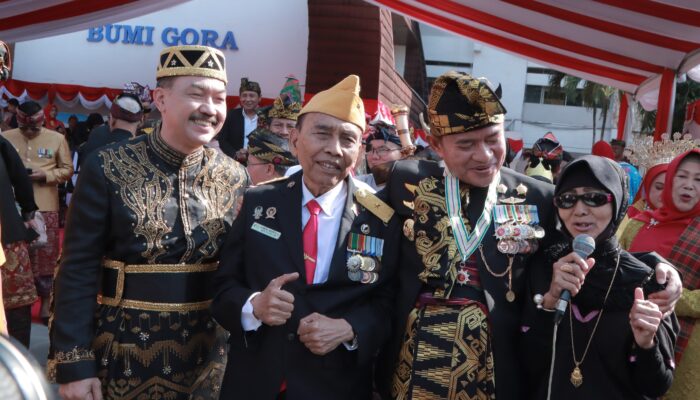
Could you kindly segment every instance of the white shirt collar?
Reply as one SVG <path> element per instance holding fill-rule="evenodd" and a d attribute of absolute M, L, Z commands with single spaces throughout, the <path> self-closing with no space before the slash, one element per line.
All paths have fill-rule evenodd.
<path fill-rule="evenodd" d="M 307 187 L 305 183 L 303 175 L 302 176 L 302 206 L 305 207 L 308 202 L 315 199 L 318 203 L 325 214 L 331 216 L 335 207 L 339 206 L 338 202 L 340 201 L 345 202 L 347 191 L 347 184 L 344 180 L 330 190 L 318 197 L 314 197 Z"/>

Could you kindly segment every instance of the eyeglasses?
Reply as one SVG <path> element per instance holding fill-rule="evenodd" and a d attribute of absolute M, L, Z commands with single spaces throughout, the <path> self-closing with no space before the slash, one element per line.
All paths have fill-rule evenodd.
<path fill-rule="evenodd" d="M 564 209 L 569 209 L 575 206 L 580 199 L 586 205 L 592 207 L 599 207 L 612 202 L 613 197 L 610 193 L 593 192 L 589 192 L 579 195 L 568 193 L 563 194 L 554 197 L 554 204 L 557 208 Z"/>
<path fill-rule="evenodd" d="M 372 148 L 372 147 L 368 145 L 366 149 L 366 152 L 369 156 L 369 154 L 374 154 L 380 157 L 382 157 L 393 151 L 399 151 L 402 149 L 391 149 L 387 147 Z"/>

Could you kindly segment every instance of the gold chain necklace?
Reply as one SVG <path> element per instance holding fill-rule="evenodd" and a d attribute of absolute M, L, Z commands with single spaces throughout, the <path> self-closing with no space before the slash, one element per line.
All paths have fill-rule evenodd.
<path fill-rule="evenodd" d="M 579 367 L 584 360 L 591 344 L 599 323 L 603 314 L 604 308 L 605 305 L 611 290 L 617 273 L 619 268 L 620 254 L 618 254 L 616 260 L 616 266 L 609 286 L 606 293 L 603 304 L 599 313 L 591 335 L 588 340 L 586 347 L 580 361 L 576 361 L 576 354 L 574 342 L 574 337 L 572 317 L 572 312 L 573 304 L 570 305 L 569 310 L 570 329 L 572 356 L 575 366 L 570 376 L 570 380 L 573 386 L 577 388 L 581 386 L 583 382 L 583 375 Z"/>
<path fill-rule="evenodd" d="M 508 266 L 506 270 L 500 273 L 496 273 L 492 270 L 487 262 L 483 252 L 483 245 L 480 243 L 478 247 L 482 261 L 484 264 L 488 272 L 493 276 L 497 278 L 500 278 L 508 274 L 508 290 L 506 294 L 506 300 L 509 302 L 513 302 L 515 299 L 515 294 L 512 288 L 512 267 L 514 258 L 512 255 L 508 255 Z M 467 187 L 464 191 L 465 202 L 466 204 L 464 208 L 464 214 L 466 221 L 465 225 L 468 232 L 471 232 L 471 228 L 466 212 L 466 208 L 469 204 L 470 199 L 469 196 L 469 188 Z"/>
<path fill-rule="evenodd" d="M 514 257 L 513 255 L 508 255 L 508 266 L 506 270 L 500 273 L 496 273 L 492 270 L 487 262 L 483 252 L 483 245 L 479 244 L 479 250 L 481 258 L 488 272 L 493 276 L 497 278 L 500 278 L 508 274 L 508 290 L 506 294 L 506 300 L 509 302 L 513 302 L 515 299 L 515 294 L 512 288 L 512 269 Z"/>

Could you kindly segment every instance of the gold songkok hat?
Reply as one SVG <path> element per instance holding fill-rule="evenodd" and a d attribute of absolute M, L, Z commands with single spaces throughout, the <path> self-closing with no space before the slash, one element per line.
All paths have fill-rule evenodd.
<path fill-rule="evenodd" d="M 219 50 L 211 47 L 191 45 L 178 46 L 168 47 L 162 50 L 160 55 L 159 64 L 157 68 L 156 79 L 175 76 L 199 76 L 218 79 L 227 84 L 227 80 L 224 54 Z"/>
<path fill-rule="evenodd" d="M 249 154 L 261 160 L 276 165 L 287 166 L 298 165 L 297 159 L 286 149 L 282 146 L 285 140 L 277 136 L 269 130 L 262 128 L 256 128 L 248 137 L 248 150 Z"/>
<path fill-rule="evenodd" d="M 437 137 L 471 131 L 491 124 L 504 122 L 506 110 L 499 99 L 500 86 L 495 93 L 489 86 L 484 78 L 475 78 L 468 74 L 454 71 L 450 71 L 442 75 L 435 80 L 431 90 L 428 107 L 428 114 L 431 127 L 430 134 Z"/>
<path fill-rule="evenodd" d="M 286 95 L 281 96 L 276 98 L 272 106 L 269 110 L 267 114 L 267 118 L 280 118 L 292 120 L 296 121 L 300 112 L 302 108 L 301 103 L 293 101 L 290 96 Z"/>
<path fill-rule="evenodd" d="M 364 132 L 366 125 L 364 106 L 363 102 L 359 95 L 360 91 L 359 77 L 356 75 L 350 75 L 329 89 L 317 93 L 302 109 L 298 116 L 314 112 L 323 113 L 356 125 Z"/>

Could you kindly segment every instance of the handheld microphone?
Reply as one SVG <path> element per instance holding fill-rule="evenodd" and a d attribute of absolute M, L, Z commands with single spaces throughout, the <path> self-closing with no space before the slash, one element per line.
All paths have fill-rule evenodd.
<path fill-rule="evenodd" d="M 595 249 L 595 240 L 590 235 L 584 234 L 580 234 L 574 238 L 572 245 L 573 251 L 583 259 L 586 260 Z M 554 322 L 558 325 L 562 318 L 571 299 L 571 293 L 567 290 L 563 290 L 557 303 L 555 309 Z"/>

